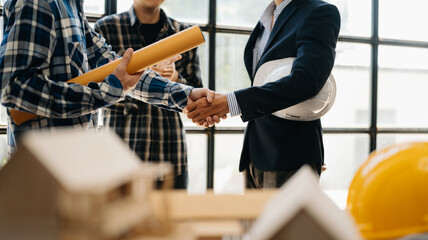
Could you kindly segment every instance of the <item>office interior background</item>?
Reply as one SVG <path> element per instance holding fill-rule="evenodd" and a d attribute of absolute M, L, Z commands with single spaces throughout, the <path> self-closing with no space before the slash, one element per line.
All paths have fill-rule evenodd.
<path fill-rule="evenodd" d="M 428 27 L 428 16 L 425 12 L 428 7 L 427 0 L 409 0 L 405 2 L 397 0 L 326 0 L 339 8 L 341 15 L 342 23 L 333 73 L 337 84 L 337 95 L 335 105 L 322 119 L 324 134 L 326 172 L 322 174 L 320 181 L 321 188 L 333 194 L 346 197 L 346 192 L 355 172 L 374 150 L 383 148 L 392 144 L 413 141 L 428 141 Z M 199 47 L 199 52 L 204 86 L 224 93 L 250 86 L 250 82 L 243 64 L 243 50 L 250 33 L 270 0 L 165 0 L 163 7 L 167 15 L 181 21 L 202 26 L 207 43 Z M 189 166 L 189 193 L 202 193 L 211 188 L 218 193 L 240 193 L 244 191 L 243 176 L 238 170 L 238 166 L 242 144 L 245 125 L 239 117 L 229 118 L 212 128 L 197 127 L 184 116 L 183 120 L 186 128 Z M 126 11 L 131 7 L 133 0 L 85 0 L 84 7 L 88 19 L 92 24 L 103 15 Z M 5 109 L 1 108 L 0 123 L 0 163 L 5 161 L 7 152 L 6 135 L 7 122 Z M 1 0 L 0 12 L 2 15 L 4 0 Z"/>

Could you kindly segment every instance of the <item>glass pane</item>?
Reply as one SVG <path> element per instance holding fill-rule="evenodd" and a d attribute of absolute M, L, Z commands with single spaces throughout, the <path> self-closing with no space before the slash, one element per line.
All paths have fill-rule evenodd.
<path fill-rule="evenodd" d="M 270 2 L 265 0 L 245 0 L 245 4 L 242 0 L 219 0 L 217 3 L 217 25 L 237 26 L 253 28 L 257 23 L 259 21 L 260 17 Z"/>
<path fill-rule="evenodd" d="M 378 125 L 384 127 L 428 127 L 428 111 L 426 111 L 426 107 L 428 100 L 428 95 L 426 90 L 428 87 L 428 49 L 404 47 L 379 46 L 379 85 L 378 100 Z"/>
<path fill-rule="evenodd" d="M 206 24 L 208 23 L 208 0 L 182 0 L 178 1 L 170 0 L 164 2 L 161 7 L 165 11 L 168 16 L 180 21 L 191 23 L 195 23 Z M 117 2 L 117 11 L 121 12 L 129 10 L 132 5 L 133 0 L 121 0 Z"/>
<path fill-rule="evenodd" d="M 341 17 L 341 26 L 340 35 L 369 37 L 371 35 L 371 15 L 372 13 L 371 0 L 357 0 L 359 1 L 351 0 L 327 0 L 327 2 L 331 3 L 337 6 L 339 10 Z"/>
<path fill-rule="evenodd" d="M 215 137 L 215 168 L 214 175 L 214 191 L 217 193 L 244 193 L 244 181 L 243 174 L 239 172 L 239 164 L 240 156 L 242 148 L 243 140 L 243 134 L 217 134 Z"/>
<path fill-rule="evenodd" d="M 8 121 L 7 122 L 7 117 L 6 108 L 2 106 L 0 108 L 0 125 L 7 125 Z"/>
<path fill-rule="evenodd" d="M 324 127 L 368 127 L 370 120 L 370 46 L 365 44 L 360 44 L 339 42 L 337 46 L 335 65 L 332 73 L 335 79 L 337 87 L 337 92 L 335 102 L 329 112 L 321 118 Z"/>
<path fill-rule="evenodd" d="M 428 16 L 425 12 L 428 7 L 428 1 L 424 0 L 408 0 L 403 5 L 403 1 L 395 0 L 389 0 L 385 1 L 379 1 L 379 34 L 381 38 L 390 38 L 421 41 L 428 41 L 428 30 L 426 27 L 426 22 L 428 22 Z"/>
<path fill-rule="evenodd" d="M 127 11 L 130 9 L 133 4 L 133 1 L 135 0 L 121 0 L 117 1 L 117 11 L 118 13 L 122 12 Z"/>
<path fill-rule="evenodd" d="M 321 176 L 320 181 L 321 188 L 324 190 L 347 190 L 352 180 L 355 173 L 359 168 L 363 162 L 367 160 L 369 153 L 369 135 L 361 134 L 324 134 L 325 162 L 327 169 Z"/>
<path fill-rule="evenodd" d="M 204 134 L 186 134 L 187 149 L 188 155 L 188 172 L 189 176 L 188 193 L 203 193 L 206 191 L 207 181 L 207 136 Z"/>
<path fill-rule="evenodd" d="M 87 14 L 104 14 L 105 10 L 105 1 L 109 1 L 107 0 L 86 0 L 88 1 L 84 1 L 84 12 Z"/>
<path fill-rule="evenodd" d="M 0 168 L 6 163 L 7 159 L 7 136 L 5 135 L 0 135 Z"/>
<path fill-rule="evenodd" d="M 246 43 L 248 39 L 248 35 L 226 34 L 218 34 L 216 41 L 216 91 L 223 93 L 227 93 L 244 88 L 249 87 L 251 83 L 243 61 L 243 54 Z M 243 123 L 240 117 L 233 117 L 221 122 L 218 126 L 239 127 L 244 127 L 247 123 Z"/>
<path fill-rule="evenodd" d="M 170 0 L 164 2 L 163 7 L 168 16 L 169 16 L 180 21 L 192 23 L 208 24 L 209 8 L 208 0 L 182 0 L 178 1 L 174 0 Z"/>
<path fill-rule="evenodd" d="M 428 142 L 428 135 L 424 134 L 379 134 L 377 138 L 377 149 L 382 149 L 395 144 L 413 142 Z"/>
<path fill-rule="evenodd" d="M 209 35 L 207 32 L 203 32 L 204 37 L 205 39 L 205 43 L 199 46 L 197 52 L 199 56 L 201 72 L 201 75 L 203 86 L 208 88 L 208 81 L 209 83 L 208 74 L 208 58 L 209 52 L 208 54 L 209 46 Z"/>

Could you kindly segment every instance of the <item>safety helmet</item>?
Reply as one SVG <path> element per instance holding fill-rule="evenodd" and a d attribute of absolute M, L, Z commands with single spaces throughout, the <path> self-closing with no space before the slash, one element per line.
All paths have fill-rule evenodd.
<path fill-rule="evenodd" d="M 360 168 L 357 172 L 350 186 L 347 202 L 347 208 L 354 218 L 363 236 L 367 239 L 393 239 L 416 233 L 428 232 L 428 142 L 419 142 L 394 145 L 379 151 L 372 153 L 369 158 Z"/>
<path fill-rule="evenodd" d="M 312 121 L 320 118 L 329 111 L 335 101 L 336 93 L 336 83 L 334 77 L 330 74 L 323 87 L 317 95 L 300 103 L 278 111 L 271 114 L 272 115 L 289 120 L 300 121 Z M 290 74 L 292 69 L 292 65 L 295 59 L 293 56 L 288 58 L 278 59 L 264 63 L 257 71 L 254 79 L 253 86 L 261 86 L 267 83 L 276 81 Z"/>

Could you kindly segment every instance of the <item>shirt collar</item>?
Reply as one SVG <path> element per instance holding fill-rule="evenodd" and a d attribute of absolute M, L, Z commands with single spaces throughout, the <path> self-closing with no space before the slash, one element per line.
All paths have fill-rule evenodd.
<path fill-rule="evenodd" d="M 278 17 L 282 12 L 284 9 L 292 0 L 284 0 L 280 5 L 276 6 L 275 1 L 273 1 L 268 5 L 266 9 L 263 13 L 260 19 L 261 26 L 259 27 L 267 29 L 271 30 L 272 18 L 273 15 L 274 19 L 274 23 Z"/>
<path fill-rule="evenodd" d="M 131 26 L 134 26 L 136 24 L 141 24 L 137 17 L 133 5 L 128 11 L 129 17 L 130 15 L 130 20 Z M 175 31 L 175 28 L 170 20 L 166 15 L 162 9 L 160 11 L 161 18 L 164 17 L 165 17 L 165 21 L 168 25 L 168 27 L 174 31 Z"/>
<path fill-rule="evenodd" d="M 128 10 L 129 17 L 130 15 L 130 21 L 132 27 L 137 21 L 138 20 L 133 6 Z"/>

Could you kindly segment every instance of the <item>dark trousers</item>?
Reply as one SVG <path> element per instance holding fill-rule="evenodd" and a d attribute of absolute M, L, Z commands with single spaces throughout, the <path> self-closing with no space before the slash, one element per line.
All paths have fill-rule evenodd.
<path fill-rule="evenodd" d="M 271 171 L 265 172 L 258 169 L 254 167 L 254 166 L 250 161 L 250 163 L 245 171 L 246 188 L 251 189 L 260 189 L 279 188 L 296 173 L 300 169 L 293 169 L 285 171 Z M 319 171 L 315 164 L 311 164 L 310 167 L 319 175 Z"/>

